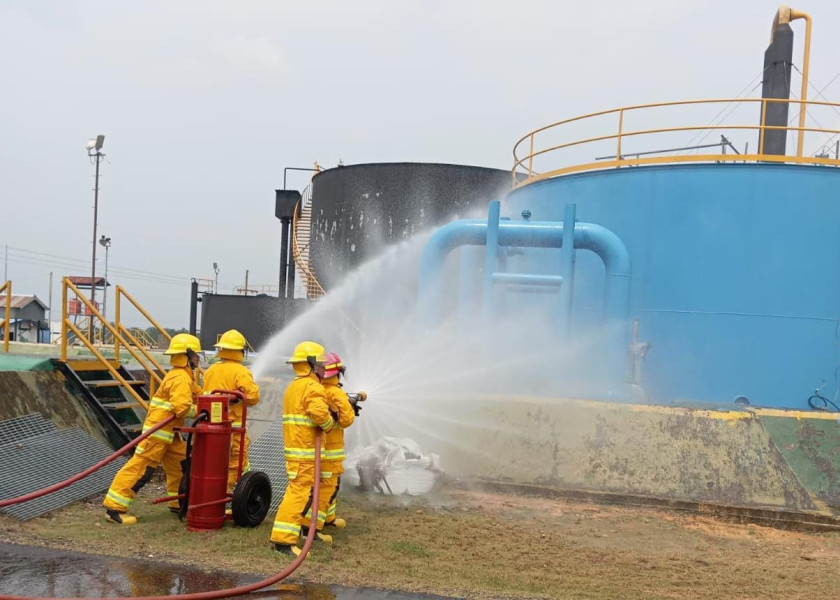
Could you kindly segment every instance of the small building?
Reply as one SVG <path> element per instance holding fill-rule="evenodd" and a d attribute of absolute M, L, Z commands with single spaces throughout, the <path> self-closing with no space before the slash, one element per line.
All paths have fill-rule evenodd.
<path fill-rule="evenodd" d="M 37 343 L 50 343 L 50 326 L 46 316 L 48 306 L 34 295 L 18 295 L 12 294 L 10 302 L 10 319 L 9 323 L 10 341 Z M 0 337 L 4 336 L 6 296 L 0 294 Z"/>

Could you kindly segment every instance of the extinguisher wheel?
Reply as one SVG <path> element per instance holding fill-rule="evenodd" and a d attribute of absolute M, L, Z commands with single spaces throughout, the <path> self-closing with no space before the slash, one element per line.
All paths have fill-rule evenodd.
<path fill-rule="evenodd" d="M 264 472 L 256 471 L 249 471 L 243 475 L 234 487 L 231 504 L 233 521 L 239 527 L 256 527 L 262 523 L 270 509 L 272 492 L 270 480 Z"/>

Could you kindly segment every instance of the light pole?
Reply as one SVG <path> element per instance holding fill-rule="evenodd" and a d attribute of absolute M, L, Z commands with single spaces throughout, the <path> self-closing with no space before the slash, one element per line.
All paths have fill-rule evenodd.
<path fill-rule="evenodd" d="M 109 250 L 111 246 L 111 238 L 107 237 L 103 234 L 99 240 L 99 244 L 105 248 L 106 255 L 105 258 L 105 270 L 103 292 L 103 309 L 102 314 L 107 322 L 107 303 L 108 271 L 108 266 Z"/>
<path fill-rule="evenodd" d="M 218 294 L 218 279 L 219 269 L 218 265 L 215 261 L 213 264 L 213 268 L 215 273 L 215 277 L 214 294 Z"/>
<path fill-rule="evenodd" d="M 95 268 L 97 237 L 98 204 L 99 178 L 100 162 L 104 155 L 101 151 L 104 144 L 105 135 L 99 134 L 95 140 L 90 140 L 87 144 L 88 155 L 95 160 L 94 212 L 92 244 L 91 305 L 95 308 L 95 293 L 96 283 Z M 92 344 L 94 341 L 94 336 L 93 315 L 91 315 L 89 336 Z"/>

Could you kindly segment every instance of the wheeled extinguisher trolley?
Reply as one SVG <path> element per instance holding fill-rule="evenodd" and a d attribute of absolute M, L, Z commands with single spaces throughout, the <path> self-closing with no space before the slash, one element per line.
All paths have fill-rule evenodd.
<path fill-rule="evenodd" d="M 197 416 L 192 426 L 180 428 L 181 433 L 188 433 L 186 466 L 178 497 L 181 504 L 181 515 L 186 517 L 188 531 L 205 531 L 221 529 L 227 519 L 231 519 L 237 526 L 254 527 L 262 523 L 271 505 L 271 487 L 269 478 L 265 473 L 257 471 L 242 472 L 245 453 L 245 437 L 247 417 L 247 407 L 244 396 L 240 391 L 215 390 L 210 394 L 197 397 Z M 237 482 L 231 494 L 226 493 L 231 443 L 239 443 L 239 461 L 237 469 Z M 234 427 L 229 417 L 229 407 L 232 402 L 243 402 L 243 427 Z M 168 497 L 156 499 L 155 503 L 172 500 Z M 225 507 L 229 502 L 231 506 L 230 514 L 226 514 Z"/>

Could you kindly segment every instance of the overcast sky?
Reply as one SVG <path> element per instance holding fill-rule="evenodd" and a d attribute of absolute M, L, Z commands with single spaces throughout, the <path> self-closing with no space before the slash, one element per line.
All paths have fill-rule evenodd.
<path fill-rule="evenodd" d="M 250 269 L 250 283 L 277 285 L 280 225 L 273 217 L 274 189 L 282 187 L 283 167 L 388 161 L 423 161 L 470 164 L 510 169 L 512 143 L 529 130 L 571 115 L 636 103 L 735 95 L 759 74 L 777 2 L 761 1 L 456 1 L 149 1 L 145 2 L 0 0 L 0 147 L 0 248 L 10 246 L 8 272 L 16 293 L 35 293 L 46 301 L 49 275 L 90 275 L 94 170 L 84 148 L 89 138 L 106 133 L 101 180 L 99 231 L 113 239 L 109 265 L 151 273 L 124 272 L 109 279 L 124 285 L 168 327 L 188 325 L 189 277 L 213 278 L 212 262 L 220 263 L 220 291 L 231 292 Z M 820 89 L 838 73 L 840 1 L 814 0 L 796 7 L 813 15 L 812 82 Z M 798 38 L 793 61 L 801 62 L 802 22 L 793 25 Z M 830 99 L 840 99 L 840 78 L 824 91 Z M 306 175 L 292 174 L 290 188 L 306 185 Z M 98 247 L 98 274 L 103 272 L 104 258 Z M 53 306 L 60 309 L 55 283 Z"/>

